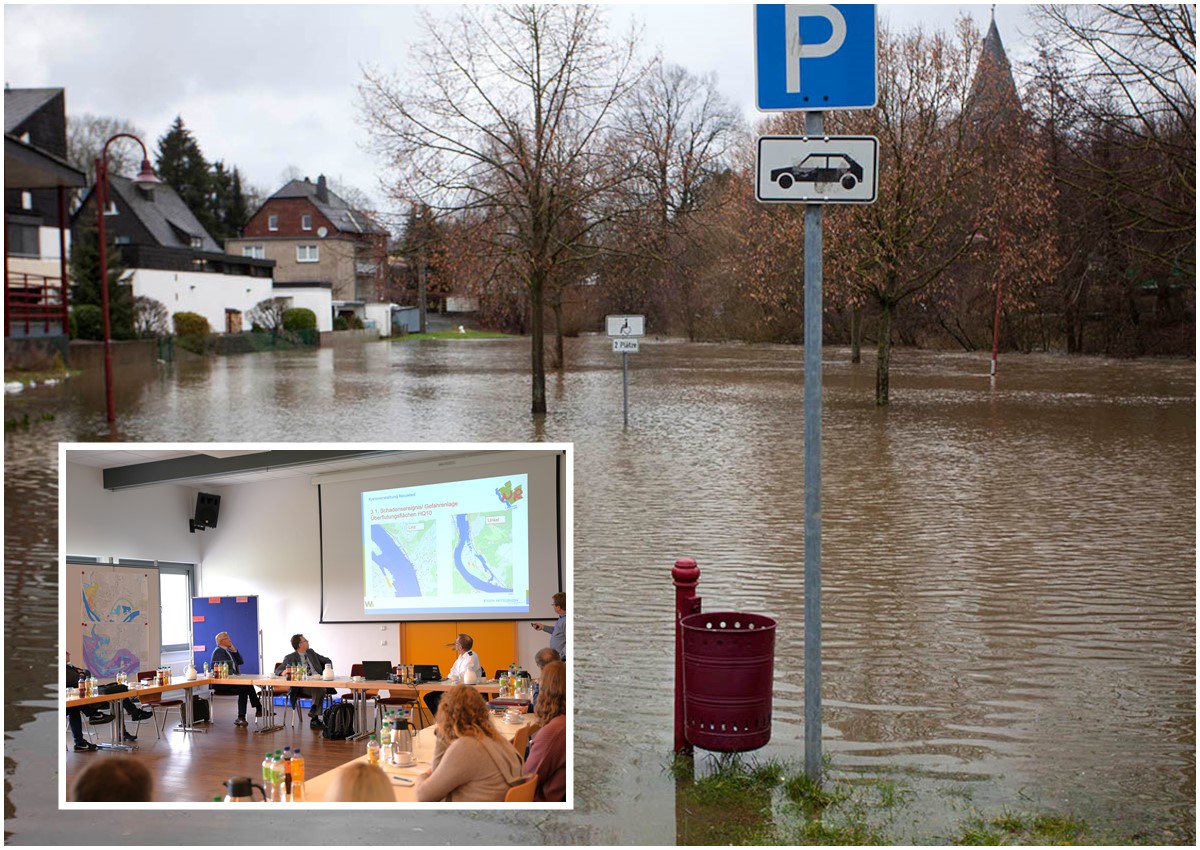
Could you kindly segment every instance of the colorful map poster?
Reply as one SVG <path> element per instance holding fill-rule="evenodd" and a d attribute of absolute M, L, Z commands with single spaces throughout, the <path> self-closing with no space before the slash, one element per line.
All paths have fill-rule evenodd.
<path fill-rule="evenodd" d="M 83 665 L 99 678 L 113 678 L 120 671 L 133 674 L 143 668 L 143 660 L 151 657 L 150 647 L 151 619 L 151 598 L 149 577 L 145 570 L 116 569 L 109 566 L 83 571 L 80 592 Z"/>

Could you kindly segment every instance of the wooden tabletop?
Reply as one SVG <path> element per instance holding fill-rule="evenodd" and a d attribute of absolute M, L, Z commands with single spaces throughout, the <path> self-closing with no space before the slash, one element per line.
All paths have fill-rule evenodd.
<path fill-rule="evenodd" d="M 213 683 L 220 680 L 198 678 L 194 680 L 176 679 L 166 685 L 157 685 L 141 686 L 137 683 L 129 682 L 129 691 L 99 695 L 92 697 L 66 698 L 65 703 L 65 708 L 72 708 L 101 703 L 109 703 L 129 697 L 136 697 L 140 695 L 153 695 L 175 690 L 184 690 Z"/>
<path fill-rule="evenodd" d="M 423 774 L 431 768 L 435 742 L 434 737 L 435 727 L 427 727 L 414 736 L 414 756 L 416 763 L 410 767 L 398 767 L 381 761 L 379 765 L 392 781 L 396 802 L 417 803 L 416 786 Z M 326 793 L 336 777 L 351 765 L 367 761 L 368 755 L 364 754 L 338 767 L 305 781 L 306 798 L 307 802 L 324 802 Z M 501 716 L 492 715 L 492 724 L 506 740 L 511 741 L 519 728 L 537 721 L 535 715 L 524 714 L 521 723 L 513 724 L 505 722 Z M 413 783 L 405 784 L 394 781 L 393 776 Z"/>

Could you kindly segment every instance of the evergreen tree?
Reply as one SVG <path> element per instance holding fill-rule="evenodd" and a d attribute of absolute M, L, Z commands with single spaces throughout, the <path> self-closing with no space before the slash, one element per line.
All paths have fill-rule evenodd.
<path fill-rule="evenodd" d="M 208 164 L 196 139 L 185 127 L 181 117 L 177 116 L 171 127 L 158 141 L 156 168 L 159 177 L 176 191 L 207 232 L 220 244 L 239 235 L 250 215 L 250 203 L 243 188 L 239 169 L 228 170 L 222 160 Z"/>
<path fill-rule="evenodd" d="M 209 231 L 215 240 L 222 244 L 227 240 L 239 235 L 249 217 L 249 204 L 242 187 L 240 171 L 235 166 L 232 171 L 226 171 L 223 161 L 217 161 L 212 166 L 211 176 L 212 182 L 212 191 L 210 195 L 210 212 L 214 223 Z"/>
<path fill-rule="evenodd" d="M 158 141 L 155 166 L 158 177 L 172 187 L 196 217 L 206 231 L 215 236 L 214 229 L 215 221 L 212 213 L 213 175 L 198 143 L 184 125 L 181 116 L 177 116 L 171 127 Z"/>
<path fill-rule="evenodd" d="M 94 228 L 87 228 L 81 233 L 81 238 L 73 240 L 70 259 L 72 285 L 70 295 L 72 306 L 91 305 L 102 308 L 102 298 L 99 268 L 99 246 L 98 231 Z M 119 249 L 110 246 L 106 258 L 108 266 L 111 338 L 116 339 L 134 339 L 133 320 L 133 298 L 131 286 L 118 283 L 125 271 Z"/>

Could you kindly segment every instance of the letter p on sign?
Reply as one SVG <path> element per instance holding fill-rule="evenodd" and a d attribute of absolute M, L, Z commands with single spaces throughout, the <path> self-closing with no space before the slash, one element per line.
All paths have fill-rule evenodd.
<path fill-rule="evenodd" d="M 846 33 L 846 24 L 845 19 L 835 6 L 827 4 L 785 4 L 785 31 L 787 58 L 787 92 L 795 94 L 800 93 L 800 60 L 806 58 L 825 58 L 836 52 L 844 44 Z M 800 19 L 804 17 L 819 17 L 827 19 L 831 26 L 831 33 L 828 39 L 822 42 L 804 43 L 801 37 Z"/>

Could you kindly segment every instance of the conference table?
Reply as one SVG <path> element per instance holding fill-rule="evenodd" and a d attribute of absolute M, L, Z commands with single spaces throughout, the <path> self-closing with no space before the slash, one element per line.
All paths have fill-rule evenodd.
<path fill-rule="evenodd" d="M 414 764 L 406 767 L 399 767 L 380 760 L 379 766 L 388 776 L 392 784 L 396 802 L 417 802 L 416 787 L 421 776 L 431 769 L 435 743 L 435 726 L 424 728 L 414 736 Z M 364 755 L 305 781 L 305 802 L 325 802 L 327 794 L 335 779 L 354 764 L 368 761 L 369 755 Z M 491 719 L 494 727 L 510 743 L 519 729 L 536 721 L 536 715 L 523 714 L 520 723 L 509 723 L 499 716 L 492 715 Z"/>
<path fill-rule="evenodd" d="M 350 689 L 356 714 L 356 732 L 352 740 L 365 738 L 374 732 L 374 719 L 368 724 L 368 691 L 388 690 L 390 696 L 411 696 L 417 700 L 426 693 L 449 690 L 461 684 L 447 680 L 410 685 L 393 683 L 385 680 L 355 680 L 345 676 L 326 681 L 319 676 L 301 680 L 288 680 L 281 676 L 264 676 L 260 674 L 239 674 L 223 678 L 199 677 L 193 680 L 177 678 L 167 685 L 147 685 L 131 682 L 128 691 L 91 697 L 67 698 L 64 708 L 73 708 L 102 703 L 111 703 L 114 718 L 111 744 L 98 742 L 97 746 L 108 749 L 131 750 L 136 748 L 122 741 L 121 702 L 124 698 L 160 694 L 168 691 L 185 690 L 182 708 L 183 723 L 177 729 L 187 732 L 196 730 L 192 717 L 191 689 L 203 686 L 252 686 L 260 689 L 264 713 L 256 722 L 255 734 L 278 731 L 284 726 L 276 720 L 275 687 Z M 471 686 L 485 697 L 500 693 L 500 683 L 495 680 L 486 680 Z"/>
<path fill-rule="evenodd" d="M 368 725 L 368 692 L 386 690 L 392 698 L 409 696 L 418 701 L 426 693 L 450 690 L 462 683 L 445 680 L 415 684 L 401 684 L 380 680 L 356 680 L 349 677 L 339 677 L 329 680 L 316 676 L 301 680 L 257 674 L 240 674 L 206 681 L 216 685 L 247 685 L 259 688 L 264 713 L 259 719 L 255 734 L 274 732 L 284 727 L 277 720 L 274 700 L 276 688 L 329 688 L 350 690 L 356 714 L 356 732 L 350 739 L 355 740 L 369 736 L 374 728 L 374 719 Z M 486 680 L 471 686 L 485 697 L 500 693 L 500 683 L 495 680 Z"/>
<path fill-rule="evenodd" d="M 68 697 L 65 701 L 64 708 L 81 708 L 85 706 L 108 703 L 113 716 L 112 727 L 112 743 L 96 743 L 100 748 L 132 751 L 137 746 L 124 743 L 122 739 L 122 732 L 124 725 L 121 702 L 128 697 L 149 696 L 177 690 L 185 690 L 182 708 L 183 723 L 176 728 L 182 731 L 196 731 L 192 718 L 192 708 L 191 691 L 196 687 L 206 685 L 220 680 L 198 678 L 194 680 L 177 679 L 166 685 L 153 685 L 131 682 L 127 691 L 88 697 Z"/>

